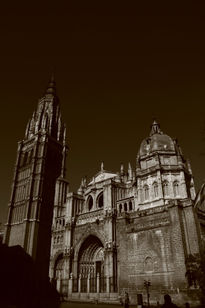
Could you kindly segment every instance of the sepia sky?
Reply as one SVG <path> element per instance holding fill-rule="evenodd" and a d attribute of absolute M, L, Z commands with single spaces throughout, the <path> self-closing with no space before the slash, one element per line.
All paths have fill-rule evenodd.
<path fill-rule="evenodd" d="M 46 1 L 39 5 L 17 2 L 1 5 L 0 16 L 0 57 L 1 61 L 0 90 L 1 117 L 0 126 L 1 141 L 0 162 L 0 222 L 5 223 L 16 155 L 17 142 L 23 138 L 27 122 L 36 106 L 39 98 L 43 95 L 52 71 L 54 71 L 64 120 L 68 128 L 69 151 L 67 177 L 70 183 L 70 191 L 76 191 L 80 184 L 82 176 L 87 175 L 89 179 L 98 172 L 102 160 L 107 171 L 119 171 L 121 161 L 126 167 L 129 161 L 134 169 L 136 157 L 142 139 L 148 136 L 153 117 L 159 121 L 162 131 L 173 137 L 178 139 L 185 156 L 190 159 L 195 179 L 196 189 L 200 186 L 205 178 L 205 30 L 204 6 L 182 6 L 164 1 L 162 7 L 155 1 L 145 1 L 144 5 L 131 5 L 131 2 L 124 1 L 124 7 L 117 1 L 85 1 L 66 4 L 60 1 L 54 5 Z"/>

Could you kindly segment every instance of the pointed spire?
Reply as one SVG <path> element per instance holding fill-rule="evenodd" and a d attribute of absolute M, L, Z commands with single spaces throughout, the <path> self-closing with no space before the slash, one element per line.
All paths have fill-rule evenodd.
<path fill-rule="evenodd" d="M 87 176 L 84 176 L 84 182 L 83 183 L 85 188 L 87 185 Z"/>
<path fill-rule="evenodd" d="M 52 73 L 50 79 L 50 80 L 47 87 L 46 94 L 51 94 L 55 95 L 56 93 L 56 85 L 54 75 L 54 73 Z"/>
<path fill-rule="evenodd" d="M 67 128 L 66 130 L 66 125 L 64 122 L 63 135 L 63 143 L 66 144 L 66 136 Z"/>
<path fill-rule="evenodd" d="M 155 134 L 162 134 L 162 132 L 160 128 L 160 126 L 155 119 L 154 119 L 153 123 L 151 127 L 150 137 L 151 136 Z"/>
<path fill-rule="evenodd" d="M 25 137 L 28 138 L 29 134 L 30 127 L 31 121 L 31 120 L 30 118 L 27 124 L 25 133 Z"/>
<path fill-rule="evenodd" d="M 124 167 L 123 163 L 121 163 L 120 170 L 120 174 L 123 175 L 124 175 Z"/>
<path fill-rule="evenodd" d="M 101 172 L 104 172 L 104 162 L 101 162 Z"/>
<path fill-rule="evenodd" d="M 130 162 L 128 164 L 128 179 L 131 180 L 132 180 L 132 168 Z"/>

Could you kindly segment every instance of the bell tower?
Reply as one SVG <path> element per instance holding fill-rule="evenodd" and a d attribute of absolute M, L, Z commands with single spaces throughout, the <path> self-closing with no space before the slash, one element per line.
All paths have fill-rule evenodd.
<path fill-rule="evenodd" d="M 65 171 L 65 153 L 67 153 L 67 148 L 65 140 L 66 130 L 65 126 L 62 122 L 59 104 L 59 100 L 56 93 L 56 87 L 53 75 L 50 80 L 45 94 L 38 102 L 37 107 L 27 125 L 24 139 L 18 143 L 17 158 L 15 168 L 8 214 L 5 237 L 5 243 L 10 246 L 15 245 L 21 245 L 27 253 L 32 256 L 41 273 L 42 277 L 47 277 L 48 273 L 50 254 L 51 230 L 54 202 L 56 180 Z"/>

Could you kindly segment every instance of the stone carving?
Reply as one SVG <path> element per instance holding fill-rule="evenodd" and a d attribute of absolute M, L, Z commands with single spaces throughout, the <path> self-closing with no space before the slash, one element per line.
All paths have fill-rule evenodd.
<path fill-rule="evenodd" d="M 72 257 L 74 253 L 73 247 L 72 246 L 70 247 L 65 247 L 64 252 L 64 256 L 67 257 Z"/>
<path fill-rule="evenodd" d="M 117 249 L 116 242 L 114 241 L 107 241 L 105 244 L 105 253 L 115 251 Z"/>
<path fill-rule="evenodd" d="M 117 214 L 117 210 L 113 208 L 114 209 L 107 209 L 104 214 L 104 218 L 106 219 L 107 217 L 107 219 L 112 218 L 116 218 Z"/>
<path fill-rule="evenodd" d="M 67 221 L 65 227 L 67 230 L 71 230 L 75 225 L 76 224 L 76 220 L 73 216 L 71 219 L 72 220 Z"/>

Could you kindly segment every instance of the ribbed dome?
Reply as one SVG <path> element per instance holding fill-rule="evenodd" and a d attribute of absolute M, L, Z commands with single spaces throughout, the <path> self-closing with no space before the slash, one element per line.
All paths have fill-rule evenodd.
<path fill-rule="evenodd" d="M 153 152 L 160 151 L 175 152 L 175 147 L 174 142 L 171 137 L 170 137 L 162 132 L 159 125 L 156 121 L 154 121 L 151 129 L 150 136 L 142 141 L 139 152 L 139 155 L 142 156 L 149 154 Z"/>

